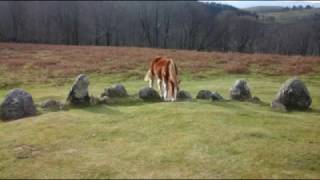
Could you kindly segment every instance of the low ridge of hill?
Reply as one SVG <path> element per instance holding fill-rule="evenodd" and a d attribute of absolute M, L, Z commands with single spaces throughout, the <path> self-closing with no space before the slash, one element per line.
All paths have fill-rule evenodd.
<path fill-rule="evenodd" d="M 252 7 L 244 9 L 243 10 L 253 13 L 256 13 L 262 21 L 266 22 L 287 23 L 291 23 L 299 21 L 307 20 L 308 19 L 313 18 L 318 15 L 320 15 L 320 8 L 296 8 L 294 9 L 285 7 L 277 6 L 254 6 L 256 7 Z"/>
<path fill-rule="evenodd" d="M 252 12 L 260 13 L 273 12 L 278 12 L 283 10 L 284 8 L 280 6 L 257 6 L 253 7 L 245 8 L 244 10 Z"/>

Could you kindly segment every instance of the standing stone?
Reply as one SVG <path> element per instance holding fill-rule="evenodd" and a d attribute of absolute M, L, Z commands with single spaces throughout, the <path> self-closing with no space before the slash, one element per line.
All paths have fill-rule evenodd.
<path fill-rule="evenodd" d="M 88 77 L 84 74 L 80 74 L 76 79 L 71 89 L 67 98 L 67 102 L 68 102 L 72 105 L 90 105 L 90 99 L 88 91 L 89 81 Z"/>
<path fill-rule="evenodd" d="M 230 95 L 231 99 L 236 100 L 242 101 L 249 100 L 252 98 L 251 93 L 246 81 L 244 80 L 237 80 L 230 90 Z"/>
<path fill-rule="evenodd" d="M 294 78 L 288 80 L 283 84 L 278 92 L 274 101 L 282 104 L 288 109 L 294 109 L 305 110 L 309 108 L 312 102 L 310 95 L 308 90 L 302 81 L 298 79 Z"/>
<path fill-rule="evenodd" d="M 181 101 L 186 100 L 191 100 L 192 98 L 191 94 L 189 92 L 182 90 L 178 92 L 177 96 L 177 100 Z"/>
<path fill-rule="evenodd" d="M 7 120 L 13 120 L 25 117 L 32 116 L 36 115 L 36 108 L 34 104 L 33 99 L 31 95 L 25 91 L 21 89 L 14 89 L 10 91 L 9 92 L 5 98 L 5 100 L 1 103 L 0 108 L 0 119 Z"/>
<path fill-rule="evenodd" d="M 211 93 L 212 95 L 211 91 L 207 90 L 200 90 L 197 95 L 196 98 L 199 99 L 210 99 L 211 97 Z"/>
<path fill-rule="evenodd" d="M 148 87 L 146 87 L 142 89 L 139 92 L 139 98 L 143 99 L 145 101 L 161 101 L 161 98 L 158 92 L 152 88 Z"/>
<path fill-rule="evenodd" d="M 102 96 L 107 96 L 111 98 L 127 97 L 128 95 L 128 94 L 124 86 L 120 84 L 117 84 L 109 88 L 106 88 L 104 93 L 100 96 L 104 97 Z"/>
<path fill-rule="evenodd" d="M 211 96 L 212 101 L 220 101 L 225 99 L 217 92 L 213 92 L 212 91 Z"/>

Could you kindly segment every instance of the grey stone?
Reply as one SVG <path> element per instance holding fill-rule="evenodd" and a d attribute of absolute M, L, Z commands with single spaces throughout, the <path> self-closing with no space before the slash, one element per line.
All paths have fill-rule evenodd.
<path fill-rule="evenodd" d="M 161 101 L 161 98 L 158 92 L 152 88 L 148 87 L 146 87 L 140 90 L 138 96 L 139 94 L 139 98 L 143 99 L 145 101 Z"/>
<path fill-rule="evenodd" d="M 251 95 L 250 88 L 248 86 L 246 81 L 244 80 L 237 80 L 230 90 L 230 95 L 231 99 L 236 100 L 242 101 L 249 100 L 253 97 Z"/>
<path fill-rule="evenodd" d="M 259 103 L 263 103 L 262 102 L 259 97 L 255 96 L 253 96 L 250 100 L 251 102 L 259 104 Z"/>
<path fill-rule="evenodd" d="M 305 110 L 309 108 L 312 102 L 312 100 L 309 92 L 304 83 L 300 80 L 296 78 L 294 78 L 286 81 L 281 87 L 278 92 L 274 101 L 276 101 L 284 105 L 288 110 L 292 109 Z"/>
<path fill-rule="evenodd" d="M 199 99 L 210 99 L 211 97 L 211 93 L 212 95 L 211 91 L 207 90 L 200 90 L 197 95 L 196 98 Z"/>
<path fill-rule="evenodd" d="M 90 105 L 96 105 L 100 104 L 100 98 L 99 97 L 91 96 L 90 97 Z"/>
<path fill-rule="evenodd" d="M 191 94 L 189 92 L 182 90 L 178 92 L 177 96 L 177 100 L 181 101 L 186 100 L 191 100 L 192 98 Z"/>
<path fill-rule="evenodd" d="M 271 104 L 272 109 L 276 111 L 286 112 L 287 110 L 287 109 L 284 105 L 277 101 L 273 101 Z"/>
<path fill-rule="evenodd" d="M 100 96 L 104 97 L 102 96 L 107 96 L 111 98 L 127 97 L 128 95 L 128 94 L 124 86 L 120 84 L 117 84 L 109 88 L 106 88 L 104 93 Z"/>
<path fill-rule="evenodd" d="M 217 92 L 213 92 L 212 91 L 211 96 L 212 101 L 220 101 L 225 99 Z"/>
<path fill-rule="evenodd" d="M 99 97 L 91 96 L 90 99 L 90 104 L 92 105 L 107 104 L 111 104 L 112 102 L 112 100 L 107 96 Z"/>
<path fill-rule="evenodd" d="M 67 98 L 67 102 L 68 102 L 72 105 L 90 105 L 90 99 L 88 91 L 89 81 L 88 77 L 84 74 L 80 74 L 76 79 L 71 89 Z"/>
<path fill-rule="evenodd" d="M 64 104 L 56 100 L 49 99 L 51 100 L 47 100 L 42 103 L 41 103 L 40 107 L 45 110 L 48 111 L 56 111 L 63 110 L 65 108 Z"/>
<path fill-rule="evenodd" d="M 104 97 L 100 97 L 99 100 L 99 104 L 110 104 L 114 102 L 107 96 L 102 96 Z"/>
<path fill-rule="evenodd" d="M 34 103 L 32 96 L 27 92 L 22 89 L 11 89 L 0 106 L 0 118 L 4 120 L 13 120 L 17 119 L 36 115 L 37 112 Z"/>

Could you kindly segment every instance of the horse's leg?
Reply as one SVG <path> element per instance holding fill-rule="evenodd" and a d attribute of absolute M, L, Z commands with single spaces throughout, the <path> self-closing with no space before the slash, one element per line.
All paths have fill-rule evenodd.
<path fill-rule="evenodd" d="M 153 78 L 150 78 L 149 81 L 149 87 L 152 88 L 153 88 L 153 84 L 154 82 Z"/>
<path fill-rule="evenodd" d="M 168 98 L 168 86 L 167 82 L 163 79 L 162 81 L 163 87 L 163 97 L 166 102 Z"/>
<path fill-rule="evenodd" d="M 163 89 L 162 80 L 160 79 L 157 80 L 159 90 L 160 92 L 160 97 L 163 98 Z"/>
<path fill-rule="evenodd" d="M 175 89 L 176 89 L 174 84 L 171 80 L 170 84 L 171 86 L 170 92 L 171 90 L 171 99 L 169 100 L 174 101 L 175 101 L 176 93 Z"/>
<path fill-rule="evenodd" d="M 173 101 L 173 83 L 169 80 L 167 83 L 167 100 L 169 101 Z"/>
<path fill-rule="evenodd" d="M 152 83 L 152 87 L 155 88 L 157 82 L 156 78 L 154 79 L 153 79 Z"/>
<path fill-rule="evenodd" d="M 174 101 L 176 101 L 178 92 L 177 91 L 177 87 L 175 85 L 174 92 Z"/>
<path fill-rule="evenodd" d="M 171 101 L 171 84 L 170 79 L 167 83 L 167 100 L 170 101 Z"/>
<path fill-rule="evenodd" d="M 177 97 L 178 91 L 176 87 L 175 86 L 174 97 L 174 101 L 178 100 L 177 99 Z"/>

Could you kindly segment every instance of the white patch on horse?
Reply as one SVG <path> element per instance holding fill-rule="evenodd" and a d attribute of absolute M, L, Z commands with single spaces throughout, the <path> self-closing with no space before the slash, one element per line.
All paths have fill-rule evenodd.
<path fill-rule="evenodd" d="M 162 80 L 163 90 L 163 96 L 164 100 L 167 100 L 168 96 L 167 86 L 164 80 Z"/>
<path fill-rule="evenodd" d="M 163 89 L 162 84 L 160 79 L 157 79 L 158 88 L 160 92 L 160 96 L 163 97 Z"/>

